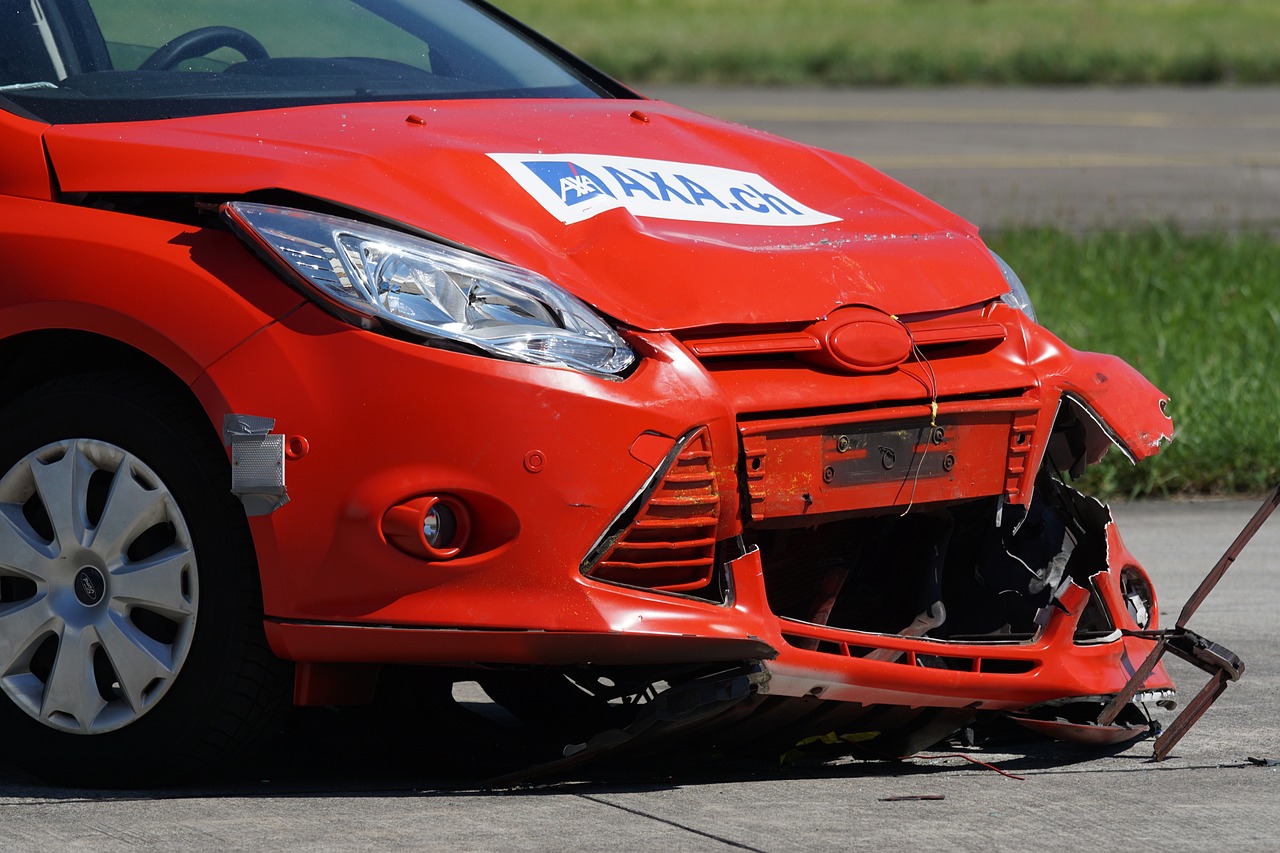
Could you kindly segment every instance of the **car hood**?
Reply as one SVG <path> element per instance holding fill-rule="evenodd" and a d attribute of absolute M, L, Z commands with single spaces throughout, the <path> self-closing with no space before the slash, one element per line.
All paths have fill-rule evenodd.
<path fill-rule="evenodd" d="M 1007 285 L 971 225 L 880 173 L 854 160 L 651 100 L 545 101 L 513 100 L 332 105 L 124 124 L 60 125 L 46 131 L 46 144 L 58 184 L 64 193 L 190 193 L 228 196 L 270 189 L 291 191 L 364 212 L 542 273 L 616 320 L 640 329 L 661 330 L 728 325 L 814 321 L 843 305 L 867 305 L 898 315 L 975 305 L 1006 292 Z"/>

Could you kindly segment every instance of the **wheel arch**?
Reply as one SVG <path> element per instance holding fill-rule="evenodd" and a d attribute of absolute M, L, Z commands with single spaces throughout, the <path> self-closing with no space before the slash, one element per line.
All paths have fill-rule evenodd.
<path fill-rule="evenodd" d="M 187 381 L 170 367 L 148 353 L 120 340 L 94 332 L 72 329 L 45 329 L 16 334 L 0 341 L 0 407 L 29 390 L 49 381 L 82 373 L 120 372 L 145 377 L 165 387 L 190 413 L 209 426 L 205 433 L 209 441 L 221 444 L 217 429 L 204 406 Z"/>
<path fill-rule="evenodd" d="M 0 355 L 20 360 L 0 362 L 0 421 L 8 441 L 2 463 L 10 518 L 27 532 L 9 539 L 10 554 L 26 549 L 7 575 L 30 581 L 10 585 L 0 627 L 18 681 L 7 678 L 0 708 L 0 727 L 16 735 L 8 746 L 18 764 L 64 784 L 103 785 L 162 783 L 213 768 L 272 734 L 287 703 L 292 667 L 272 655 L 262 632 L 261 592 L 251 536 L 240 506 L 219 483 L 228 468 L 224 450 L 192 391 L 172 372 L 124 343 L 60 330 L 0 340 Z M 171 743 L 175 749 L 153 749 L 156 743 Z"/>

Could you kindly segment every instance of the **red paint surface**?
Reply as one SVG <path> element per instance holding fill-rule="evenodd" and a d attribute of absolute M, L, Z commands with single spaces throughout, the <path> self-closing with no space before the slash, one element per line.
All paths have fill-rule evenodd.
<path fill-rule="evenodd" d="M 46 126 L 0 112 L 1 339 L 57 328 L 121 341 L 191 388 L 215 430 L 229 412 L 273 417 L 276 432 L 307 438 L 288 463 L 289 504 L 252 522 L 272 647 L 288 659 L 316 662 L 510 663 L 645 662 L 770 658 L 773 694 L 899 704 L 1012 708 L 1055 697 L 1114 693 L 1148 643 L 1130 638 L 1081 647 L 1071 642 L 1076 611 L 1056 616 L 1036 642 L 1013 646 L 945 644 L 945 655 L 975 660 L 972 671 L 944 670 L 804 649 L 787 640 L 794 635 L 923 655 L 938 654 L 940 642 L 783 623 L 767 606 L 757 555 L 733 562 L 734 598 L 725 604 L 595 582 L 579 571 L 583 558 L 650 479 L 677 437 L 705 425 L 718 505 L 713 536 L 731 541 L 748 523 L 907 508 L 994 496 L 1025 505 L 1064 393 L 1087 405 L 1135 458 L 1149 456 L 1172 431 L 1158 391 L 1118 359 L 1074 351 L 997 300 L 1005 283 L 972 226 L 863 164 L 657 103 L 645 103 L 642 120 L 626 103 L 515 101 L 326 106 L 123 125 Z M 617 322 L 642 358 L 632 375 L 617 381 L 425 347 L 359 330 L 323 313 L 273 275 L 228 232 L 80 206 L 84 193 L 179 193 L 226 199 L 261 190 L 282 190 L 348 207 L 543 273 Z M 556 221 L 485 154 L 528 150 L 658 158 L 755 172 L 837 223 L 798 229 L 641 219 L 619 209 L 571 226 Z M 820 481 L 827 428 L 933 418 L 957 423 L 957 466 L 945 476 L 834 489 Z M 448 560 L 423 559 L 387 544 L 387 511 L 431 494 L 466 504 L 473 524 L 463 548 Z M 1113 575 L 1131 559 L 1117 539 L 1099 593 L 1118 625 L 1128 618 Z M 1034 663 L 1029 675 L 982 670 L 990 659 Z M 42 139 L 63 195 L 53 201 Z M 1159 668 L 1148 686 L 1170 684 Z"/>

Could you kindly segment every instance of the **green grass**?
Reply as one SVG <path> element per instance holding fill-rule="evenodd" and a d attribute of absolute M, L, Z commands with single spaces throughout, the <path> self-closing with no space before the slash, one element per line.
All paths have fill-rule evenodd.
<path fill-rule="evenodd" d="M 1280 481 L 1280 244 L 1264 235 L 1190 236 L 1153 228 L 1137 234 L 1105 233 L 1077 236 L 1046 229 L 1006 231 L 988 238 L 992 248 L 1008 260 L 1030 290 L 1041 322 L 1074 348 L 1116 353 L 1136 367 L 1172 398 L 1170 408 L 1177 428 L 1176 439 L 1160 454 L 1134 467 L 1115 451 L 1087 474 L 1086 488 L 1095 493 L 1123 496 L 1258 493 Z"/>
<path fill-rule="evenodd" d="M 1028 84 L 1252 83 L 1280 81 L 1280 3 L 1275 0 L 610 0 L 495 0 L 499 6 L 610 73 L 629 83 L 662 82 L 855 85 Z"/>

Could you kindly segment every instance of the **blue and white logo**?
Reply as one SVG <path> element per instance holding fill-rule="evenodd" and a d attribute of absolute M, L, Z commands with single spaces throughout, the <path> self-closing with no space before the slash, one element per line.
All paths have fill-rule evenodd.
<path fill-rule="evenodd" d="M 613 193 L 609 190 L 601 179 L 586 169 L 568 160 L 557 160 L 553 161 L 527 161 L 523 164 L 559 196 L 562 203 L 570 208 L 603 195 L 613 198 Z"/>
<path fill-rule="evenodd" d="M 623 208 L 638 217 L 748 225 L 807 226 L 833 222 L 839 219 L 809 208 L 758 174 L 705 165 L 603 155 L 569 154 L 549 155 L 490 153 L 490 157 L 553 216 L 567 224 L 578 223 L 609 210 Z"/>

